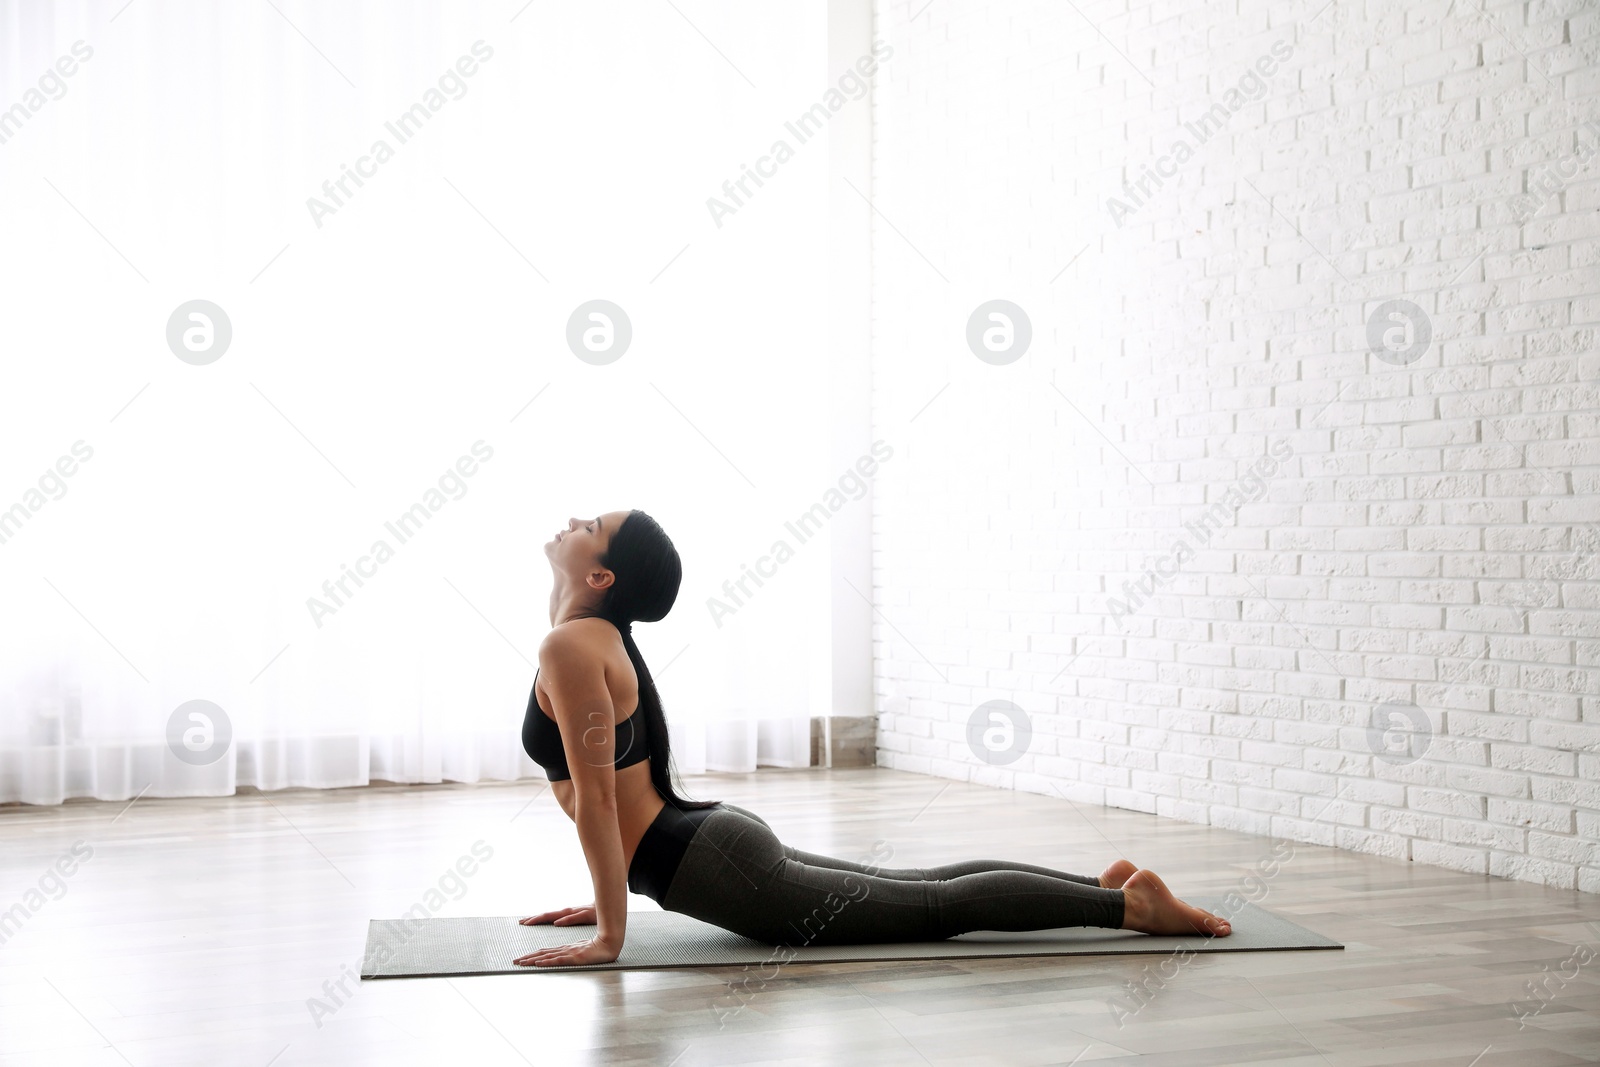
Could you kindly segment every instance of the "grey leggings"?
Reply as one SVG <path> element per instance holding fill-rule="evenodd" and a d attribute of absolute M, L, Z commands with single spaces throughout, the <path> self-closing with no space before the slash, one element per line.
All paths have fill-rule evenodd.
<path fill-rule="evenodd" d="M 678 912 L 761 942 L 794 946 L 941 940 L 973 930 L 1011 931 L 1091 926 L 1120 929 L 1123 922 L 1123 890 L 1102 888 L 1097 877 L 1076 875 L 1029 864 L 991 860 L 971 860 L 928 868 L 884 868 L 811 853 L 781 843 L 763 819 L 744 809 L 724 803 L 699 825 L 661 903 L 665 910 Z"/>

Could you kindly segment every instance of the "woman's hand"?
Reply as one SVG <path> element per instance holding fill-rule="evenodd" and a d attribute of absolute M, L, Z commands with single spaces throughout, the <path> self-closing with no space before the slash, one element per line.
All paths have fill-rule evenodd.
<path fill-rule="evenodd" d="M 589 965 L 614 962 L 620 955 L 621 945 L 614 946 L 596 937 L 584 942 L 541 949 L 515 959 L 514 964 L 520 966 Z"/>
<path fill-rule="evenodd" d="M 581 925 L 597 925 L 597 915 L 594 903 L 582 906 L 565 908 L 521 919 L 519 925 L 529 926 L 547 923 L 560 926 Z"/>

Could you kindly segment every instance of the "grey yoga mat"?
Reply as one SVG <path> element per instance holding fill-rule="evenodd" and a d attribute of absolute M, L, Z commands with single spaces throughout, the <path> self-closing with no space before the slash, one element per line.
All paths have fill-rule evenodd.
<path fill-rule="evenodd" d="M 1170 953 L 1184 948 L 1197 952 L 1342 949 L 1343 945 L 1251 903 L 1227 913 L 1222 897 L 1187 897 L 1193 905 L 1230 917 L 1234 933 L 1225 938 L 1159 936 L 1097 928 L 1065 928 L 1043 931 L 1005 932 L 975 931 L 942 941 L 831 946 L 806 945 L 799 930 L 788 948 L 751 940 L 681 914 L 651 911 L 629 912 L 624 950 L 613 963 L 581 966 L 518 967 L 512 960 L 540 948 L 580 942 L 594 935 L 595 926 L 520 926 L 516 917 L 485 917 L 370 920 L 362 979 L 619 969 L 756 965 L 778 961 L 800 963 L 1031 956 Z"/>

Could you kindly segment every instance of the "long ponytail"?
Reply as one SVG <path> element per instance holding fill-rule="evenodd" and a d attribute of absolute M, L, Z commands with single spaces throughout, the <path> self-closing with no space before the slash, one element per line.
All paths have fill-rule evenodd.
<path fill-rule="evenodd" d="M 667 802 L 683 810 L 711 808 L 720 801 L 690 801 L 679 793 L 672 782 L 677 773 L 671 755 L 668 728 L 660 696 L 651 673 L 630 631 L 633 621 L 656 622 L 670 611 L 681 583 L 681 563 L 677 551 L 660 525 L 644 511 L 632 510 L 618 528 L 599 564 L 613 571 L 616 579 L 608 589 L 596 614 L 616 625 L 638 679 L 639 713 L 644 714 L 652 784 Z"/>
<path fill-rule="evenodd" d="M 672 762 L 668 729 L 663 707 L 652 675 L 631 633 L 631 626 L 626 621 L 618 625 L 624 646 L 637 675 L 639 684 L 639 712 L 645 715 L 645 721 L 651 780 L 658 792 L 670 803 L 682 810 L 697 809 L 715 806 L 720 801 L 691 801 L 679 794 L 673 784 L 675 767 Z"/>

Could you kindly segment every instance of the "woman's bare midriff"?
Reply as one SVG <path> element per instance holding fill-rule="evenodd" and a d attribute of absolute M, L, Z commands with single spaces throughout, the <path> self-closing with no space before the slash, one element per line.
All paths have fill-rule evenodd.
<path fill-rule="evenodd" d="M 640 841 L 649 827 L 666 803 L 654 786 L 649 775 L 650 760 L 615 771 L 618 816 L 625 870 L 629 867 Z M 575 822 L 575 783 L 569 779 L 552 782 L 551 789 L 564 812 Z"/>

